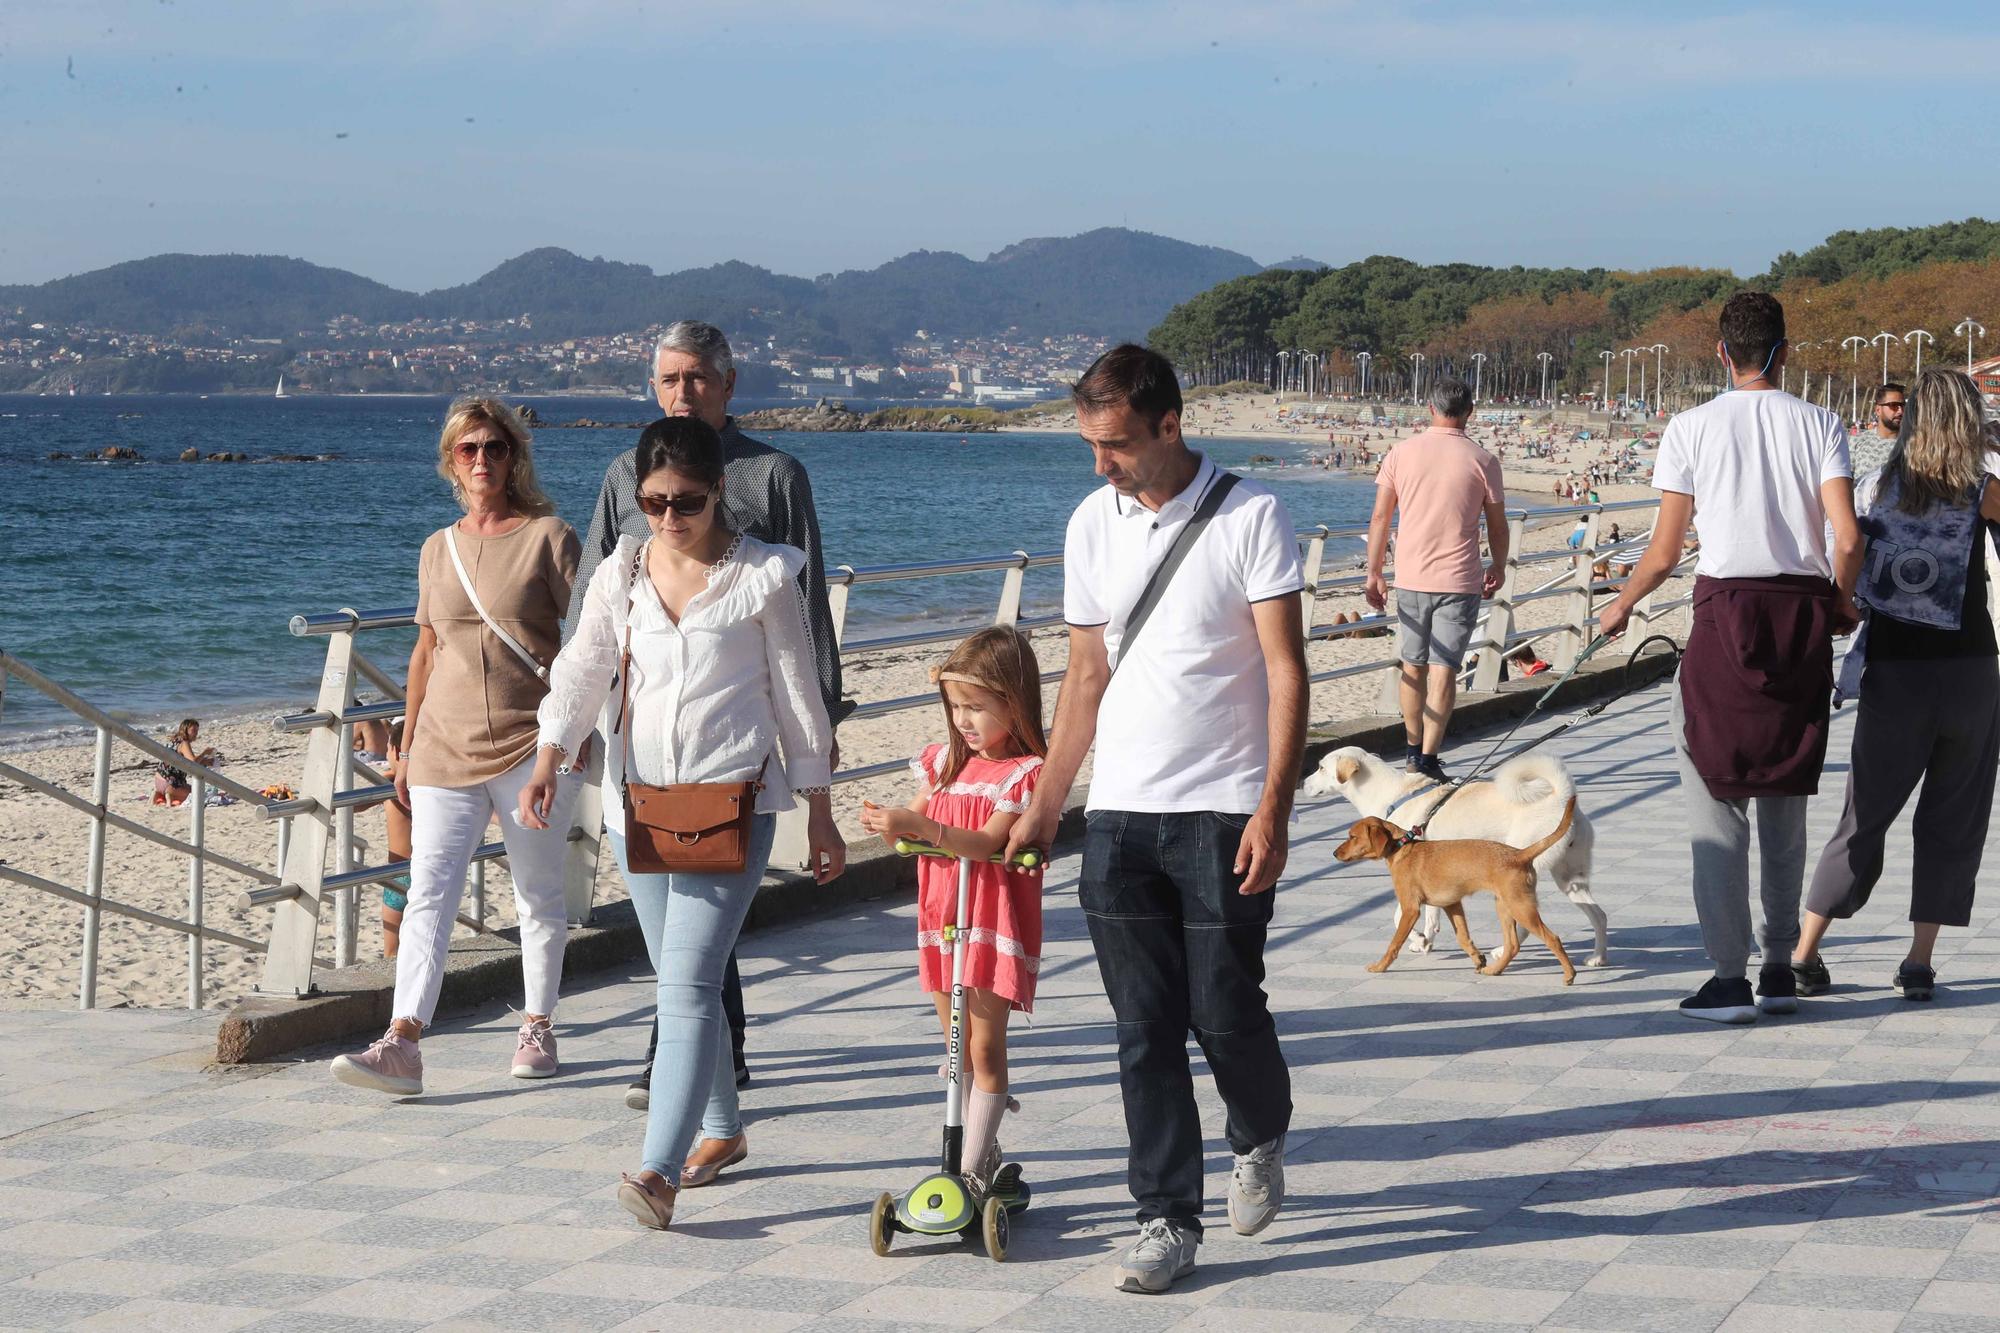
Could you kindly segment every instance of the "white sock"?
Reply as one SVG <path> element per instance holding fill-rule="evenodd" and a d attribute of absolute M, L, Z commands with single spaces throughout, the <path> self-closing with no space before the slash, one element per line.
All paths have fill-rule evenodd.
<path fill-rule="evenodd" d="M 1010 1100 L 1006 1092 L 986 1092 L 975 1087 L 967 1091 L 965 1125 L 961 1163 L 967 1173 L 982 1171 L 988 1156 L 997 1140 L 999 1125 Z"/>

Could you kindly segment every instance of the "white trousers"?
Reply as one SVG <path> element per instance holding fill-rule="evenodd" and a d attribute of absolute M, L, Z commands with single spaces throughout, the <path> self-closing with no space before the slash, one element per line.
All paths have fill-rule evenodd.
<path fill-rule="evenodd" d="M 471 856 L 484 841 L 490 818 L 498 814 L 515 893 L 523 965 L 526 1013 L 553 1015 L 560 983 L 567 933 L 564 880 L 567 837 L 581 783 L 577 775 L 561 776 L 547 830 L 529 830 L 515 820 L 520 792 L 534 773 L 532 756 L 504 774 L 479 785 L 460 788 L 411 786 L 412 844 L 410 883 L 400 934 L 393 1017 L 413 1019 L 427 1027 L 432 1020 Z"/>

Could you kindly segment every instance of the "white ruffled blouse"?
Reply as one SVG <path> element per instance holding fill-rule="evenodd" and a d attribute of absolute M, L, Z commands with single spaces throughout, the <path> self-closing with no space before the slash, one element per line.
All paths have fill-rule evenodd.
<path fill-rule="evenodd" d="M 622 834 L 628 735 L 635 780 L 650 784 L 745 781 L 764 773 L 758 813 L 792 809 L 794 789 L 828 785 L 833 734 L 821 696 L 797 575 L 807 558 L 797 549 L 739 534 L 675 624 L 643 567 L 644 541 L 626 535 L 592 575 L 573 636 L 550 668 L 549 690 L 538 711 L 539 742 L 573 756 L 594 727 L 607 739 L 602 786 L 605 827 Z M 629 719 L 619 732 L 616 680 L 628 622 L 632 628 Z"/>

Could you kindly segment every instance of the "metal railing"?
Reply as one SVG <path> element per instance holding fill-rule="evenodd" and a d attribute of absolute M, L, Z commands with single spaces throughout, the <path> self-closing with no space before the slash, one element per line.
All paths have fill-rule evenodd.
<path fill-rule="evenodd" d="M 327 654 L 313 707 L 275 719 L 278 730 L 308 736 L 298 795 L 277 802 L 140 734 L 12 656 L 0 651 L 0 702 L 10 677 L 28 683 L 97 729 L 92 799 L 87 800 L 4 761 L 0 775 L 80 811 L 92 821 L 85 887 L 77 888 L 0 863 L 0 877 L 84 907 L 81 1006 L 95 1004 L 99 923 L 105 911 L 189 936 L 189 1005 L 201 1004 L 204 942 L 224 943 L 267 955 L 261 992 L 301 996 L 311 992 L 323 908 L 334 908 L 334 966 L 356 960 L 359 890 L 409 872 L 407 859 L 360 865 L 365 843 L 354 835 L 353 813 L 393 795 L 386 776 L 358 760 L 352 746 L 353 726 L 402 713 L 403 687 L 358 649 L 359 635 L 412 626 L 414 607 L 292 617 L 292 635 L 327 639 Z M 1477 691 L 1497 687 L 1503 660 L 1525 645 L 1544 644 L 1552 666 L 1566 668 L 1589 640 L 1599 596 L 1625 586 L 1628 575 L 1595 576 L 1593 566 L 1603 561 L 1635 562 L 1657 516 L 1658 502 L 1646 501 L 1509 511 L 1510 553 L 1500 587 L 1479 617 L 1464 678 Z M 966 625 L 846 638 L 850 597 L 859 587 L 995 572 L 1003 576 L 991 623 L 1042 630 L 1062 624 L 1059 614 L 1021 615 L 1026 571 L 1062 565 L 1059 552 L 1018 552 L 982 559 L 836 567 L 828 573 L 829 599 L 843 661 L 957 641 Z M 193 783 L 188 841 L 162 834 L 109 808 L 110 747 L 114 738 L 189 772 Z M 188 916 L 184 921 L 104 897 L 104 839 L 109 827 L 135 834 L 189 857 Z M 1393 631 L 1394 616 L 1377 612 L 1343 623 L 1320 623 L 1320 603 L 1365 586 L 1365 571 L 1328 574 L 1329 544 L 1365 541 L 1367 526 L 1312 527 L 1298 532 L 1304 569 L 1303 634 L 1308 645 Z M 277 874 L 223 855 L 206 847 L 205 797 L 210 788 L 228 792 L 277 826 Z M 584 774 L 566 866 L 566 900 L 572 922 L 588 920 L 594 892 L 602 811 L 594 772 Z M 203 921 L 207 867 L 220 868 L 251 881 L 233 900 L 238 909 L 273 908 L 267 943 L 210 928 Z M 1311 673 L 1313 684 L 1380 672 L 1379 708 L 1393 713 L 1400 667 L 1393 652 Z M 473 853 L 470 912 L 458 922 L 485 931 L 484 867 L 506 853 L 496 841 Z M 772 866 L 805 864 L 803 812 L 781 821 Z M 1579 546 L 1525 552 L 1529 533 L 1566 520 L 1583 522 Z M 869 719 L 936 706 L 935 693 L 863 701 L 851 716 Z M 1643 512 L 1650 521 L 1614 544 L 1599 544 L 1605 515 Z M 846 784 L 898 772 L 905 760 L 843 767 L 833 781 Z M 1564 614 L 1553 624 L 1521 627 L 1521 607 L 1562 598 Z M 1691 598 L 1642 600 L 1633 617 L 1634 630 Z M 1555 565 L 1550 577 L 1524 588 L 1522 572 Z M 364 703 L 356 691 L 364 681 L 383 697 Z"/>
<path fill-rule="evenodd" d="M 148 737 L 6 652 L 0 649 L 0 707 L 11 679 L 32 687 L 95 730 L 91 794 L 88 800 L 11 762 L 0 761 L 0 776 L 82 814 L 90 823 L 84 887 L 79 888 L 0 862 L 0 879 L 83 907 L 78 1007 L 89 1010 L 96 1006 L 101 922 L 104 912 L 184 935 L 187 941 L 187 1007 L 201 1009 L 205 982 L 205 945 L 216 942 L 252 952 L 265 952 L 267 944 L 206 925 L 207 869 L 214 867 L 263 886 L 277 885 L 280 876 L 211 849 L 207 844 L 207 798 L 212 789 L 261 810 L 268 804 L 263 794 Z M 185 918 L 177 918 L 106 897 L 106 839 L 112 829 L 155 843 L 187 858 L 187 909 Z M 191 789 L 187 799 L 189 834 L 185 842 L 113 810 L 110 802 L 113 741 L 129 745 L 153 761 L 166 762 L 188 774 Z"/>
<path fill-rule="evenodd" d="M 239 908 L 273 907 L 263 992 L 300 996 L 311 993 L 314 948 L 324 906 L 332 904 L 336 967 L 357 961 L 360 890 L 410 873 L 409 859 L 393 859 L 370 865 L 359 864 L 353 820 L 357 809 L 390 799 L 395 791 L 387 776 L 360 761 L 353 750 L 353 726 L 365 721 L 385 721 L 404 712 L 405 688 L 360 651 L 357 640 L 365 633 L 409 628 L 415 624 L 414 607 L 362 612 L 346 608 L 331 614 L 292 617 L 288 626 L 295 637 L 325 637 L 329 646 L 314 707 L 273 720 L 279 732 L 307 734 L 307 748 L 296 798 L 261 806 L 260 816 L 281 821 L 281 829 L 303 820 L 303 829 L 281 839 L 281 872 L 277 882 L 250 889 L 237 898 Z M 579 802 L 565 865 L 566 912 L 572 923 L 587 922 L 594 893 L 601 815 L 594 784 L 585 783 L 588 800 Z M 457 923 L 486 932 L 485 866 L 505 856 L 504 842 L 491 842 L 474 849 L 470 869 L 470 911 L 458 914 Z M 384 695 L 378 702 L 362 703 L 356 691 L 359 677 Z M 333 851 L 333 872 L 327 869 L 327 851 Z"/>

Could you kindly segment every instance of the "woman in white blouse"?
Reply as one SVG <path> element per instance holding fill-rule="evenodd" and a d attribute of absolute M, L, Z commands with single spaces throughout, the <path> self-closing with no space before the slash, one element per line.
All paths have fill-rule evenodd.
<path fill-rule="evenodd" d="M 806 800 L 812 863 L 822 884 L 843 871 L 846 849 L 832 817 L 828 789 L 833 734 L 819 690 L 797 579 L 804 553 L 729 531 L 722 512 L 723 451 L 718 433 L 697 418 L 666 418 L 645 429 L 637 449 L 637 499 L 653 535 L 643 543 L 627 536 L 593 574 L 574 635 L 551 669 L 535 773 L 520 795 L 520 819 L 539 827 L 561 772 L 603 715 L 605 823 L 642 926 L 658 979 L 659 1050 L 654 1066 L 641 1172 L 621 1179 L 618 1198 L 642 1223 L 661 1230 L 669 1224 L 679 1187 L 706 1184 L 747 1154 L 720 991 L 724 969 L 768 861 L 776 813 Z M 735 873 L 633 874 L 627 857 L 622 790 L 629 762 L 633 781 L 654 785 L 761 780 L 745 869 Z M 613 690 L 629 623 L 631 652 L 628 717 L 621 730 Z"/>

